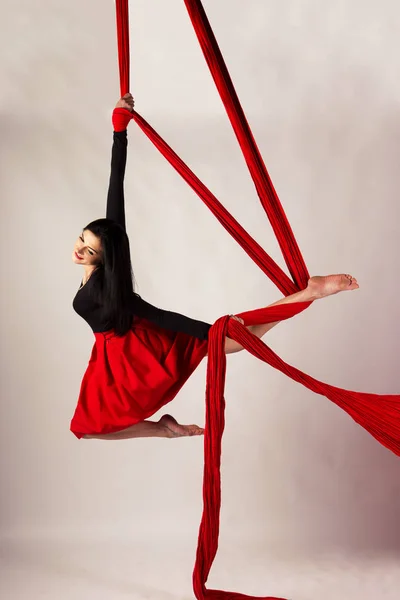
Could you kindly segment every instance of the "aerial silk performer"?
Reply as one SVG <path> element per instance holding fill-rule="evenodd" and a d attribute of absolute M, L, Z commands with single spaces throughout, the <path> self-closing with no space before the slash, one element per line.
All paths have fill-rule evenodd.
<path fill-rule="evenodd" d="M 105 217 L 91 222 L 83 228 L 74 245 L 72 256 L 73 263 L 83 266 L 83 278 L 73 301 L 73 308 L 90 326 L 96 338 L 87 370 L 84 375 L 77 405 L 71 424 L 71 431 L 79 438 L 118 439 L 140 437 L 178 437 L 204 434 L 204 429 L 196 425 L 181 425 L 170 415 L 166 414 L 157 422 L 146 420 L 174 398 L 188 378 L 207 354 L 210 324 L 155 307 L 134 292 L 131 261 L 125 219 L 124 180 L 127 157 L 127 125 L 131 119 L 134 103 L 132 95 L 127 94 L 117 102 L 112 118 L 114 127 L 110 177 Z M 305 303 L 342 291 L 358 289 L 357 281 L 349 275 L 311 278 L 306 289 L 281 300 L 274 305 Z M 250 333 L 260 338 L 277 323 L 248 326 Z M 223 351 L 228 354 L 242 350 L 242 345 L 226 337 Z M 241 324 L 245 321 L 239 316 L 230 316 Z"/>

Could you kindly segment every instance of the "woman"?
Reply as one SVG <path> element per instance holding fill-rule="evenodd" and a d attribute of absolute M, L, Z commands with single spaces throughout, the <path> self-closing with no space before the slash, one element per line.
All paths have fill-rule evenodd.
<path fill-rule="evenodd" d="M 143 437 L 176 437 L 200 435 L 205 431 L 196 425 L 180 425 L 171 415 L 165 415 L 157 422 L 146 420 L 164 405 L 172 400 L 207 353 L 207 341 L 210 325 L 179 314 L 158 309 L 140 298 L 133 289 L 129 244 L 125 226 L 124 194 L 123 185 L 127 154 L 127 127 L 135 104 L 130 93 L 119 100 L 113 114 L 114 133 L 106 218 L 93 221 L 85 227 L 75 244 L 72 259 L 84 267 L 84 277 L 73 302 L 74 310 L 90 324 L 96 338 L 89 363 L 83 379 L 77 406 L 71 424 L 71 431 L 79 438 L 94 438 L 110 440 Z M 359 287 L 356 280 L 348 274 L 311 278 L 306 289 L 274 303 L 278 304 L 308 302 L 347 290 L 353 290 Z M 260 338 L 278 323 L 247 327 L 253 334 Z M 243 349 L 236 341 L 226 338 L 225 352 L 229 354 Z"/>

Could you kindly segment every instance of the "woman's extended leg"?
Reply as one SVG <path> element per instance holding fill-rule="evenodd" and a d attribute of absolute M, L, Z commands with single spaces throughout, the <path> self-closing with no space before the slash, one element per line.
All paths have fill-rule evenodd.
<path fill-rule="evenodd" d="M 340 292 L 358 289 L 358 285 L 357 280 L 349 275 L 340 274 L 342 275 L 331 275 L 323 277 L 319 276 L 312 277 L 309 281 L 306 289 L 284 298 L 270 305 L 271 306 L 300 302 L 309 302 L 336 294 Z M 259 338 L 262 338 L 265 334 L 279 323 L 279 321 L 271 323 L 263 324 L 247 327 L 251 332 Z M 241 351 L 244 347 L 228 337 L 225 344 L 225 352 L 228 354 Z"/>
<path fill-rule="evenodd" d="M 125 429 L 114 433 L 104 434 L 84 435 L 83 438 L 88 439 L 121 440 L 126 439 L 150 437 L 158 437 L 171 438 L 193 436 L 203 435 L 205 430 L 196 425 L 181 425 L 170 415 L 164 415 L 158 422 L 148 421 L 143 421 Z"/>
<path fill-rule="evenodd" d="M 84 438 L 91 439 L 117 440 L 148 437 L 159 437 L 170 438 L 203 435 L 205 430 L 196 425 L 180 425 L 171 415 L 165 415 L 157 422 L 143 421 L 121 431 L 102 435 L 85 435 Z M 309 281 L 306 289 L 284 298 L 269 306 L 300 302 L 309 302 L 335 294 L 342 291 L 359 289 L 357 280 L 348 275 L 332 275 L 324 277 L 312 277 Z M 260 338 L 280 321 L 258 325 L 247 327 L 253 334 Z M 244 349 L 233 340 L 226 338 L 225 353 L 233 353 Z"/>

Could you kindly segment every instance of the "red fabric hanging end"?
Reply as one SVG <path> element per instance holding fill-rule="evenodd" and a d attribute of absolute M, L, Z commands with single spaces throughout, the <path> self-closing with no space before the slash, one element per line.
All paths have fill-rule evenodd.
<path fill-rule="evenodd" d="M 221 486 L 220 465 L 222 436 L 225 423 L 224 415 L 225 411 L 224 387 L 226 368 L 226 357 L 224 349 L 225 338 L 230 330 L 230 317 L 226 316 L 221 318 L 214 324 L 209 333 L 209 354 L 212 358 L 208 360 L 207 371 L 206 400 L 206 424 L 204 440 L 204 453 L 205 457 L 203 483 L 203 502 L 204 508 L 199 533 L 198 545 L 195 565 L 193 573 L 193 588 L 197 600 L 255 600 L 255 597 L 233 592 L 208 589 L 205 587 L 218 547 L 221 495 Z M 285 600 L 281 598 L 267 596 L 257 600 Z M 247 313 L 251 321 L 251 313 Z"/>
<path fill-rule="evenodd" d="M 210 590 L 205 587 L 218 547 L 221 488 L 220 469 L 221 443 L 224 426 L 224 412 L 225 408 L 224 391 L 226 360 L 224 349 L 224 342 L 226 335 L 238 342 L 253 355 L 279 370 L 313 391 L 326 396 L 347 412 L 357 422 L 363 426 L 379 441 L 400 456 L 400 396 L 382 396 L 348 391 L 321 383 L 284 362 L 275 353 L 237 321 L 224 316 L 214 324 L 209 333 L 209 358 L 207 368 L 206 413 L 206 424 L 204 444 L 205 458 L 203 492 L 203 514 L 200 527 L 195 567 L 193 573 L 193 587 L 197 600 L 267 600 L 271 597 L 258 598 L 233 592 Z M 247 313 L 240 314 L 248 322 L 270 322 L 292 317 L 304 306 L 291 304 L 277 306 L 257 312 L 257 316 Z M 389 424 L 389 414 L 393 420 Z"/>

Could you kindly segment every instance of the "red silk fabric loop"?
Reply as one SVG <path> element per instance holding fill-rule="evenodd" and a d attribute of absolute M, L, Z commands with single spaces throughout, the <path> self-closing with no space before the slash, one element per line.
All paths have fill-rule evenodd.
<path fill-rule="evenodd" d="M 127 130 L 128 125 L 132 118 L 132 113 L 128 109 L 120 108 L 115 108 L 112 115 L 112 120 L 114 131 L 119 132 Z"/>
<path fill-rule="evenodd" d="M 287 364 L 244 326 L 229 317 L 222 317 L 211 328 L 209 336 L 206 399 L 206 422 L 204 444 L 203 514 L 199 532 L 198 546 L 193 576 L 194 592 L 198 600 L 255 600 L 255 597 L 233 592 L 206 589 L 206 582 L 218 548 L 219 524 L 221 497 L 220 464 L 225 405 L 224 390 L 226 363 L 224 344 L 226 335 L 238 342 L 250 353 L 316 393 L 325 396 L 344 410 L 382 444 L 400 457 L 400 395 L 379 395 L 348 391 L 321 382 Z M 308 271 L 288 221 L 265 166 L 242 108 L 215 38 L 200 0 L 184 0 L 196 34 L 238 140 L 261 202 L 275 233 L 293 281 L 284 272 L 232 216 L 170 147 L 138 113 L 134 112 L 130 115 L 158 149 L 213 213 L 223 226 L 260 268 L 286 296 L 306 287 L 308 278 Z M 116 0 L 118 45 L 121 96 L 129 91 L 129 41 L 128 0 Z M 274 306 L 241 314 L 247 326 L 288 319 L 308 308 L 310 302 Z M 283 600 L 270 597 L 263 597 L 258 600 Z"/>

